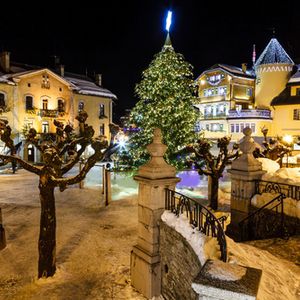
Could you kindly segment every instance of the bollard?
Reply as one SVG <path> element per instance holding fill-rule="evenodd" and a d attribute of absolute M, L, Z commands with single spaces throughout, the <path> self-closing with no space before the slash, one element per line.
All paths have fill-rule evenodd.
<path fill-rule="evenodd" d="M 2 212 L 0 207 L 0 250 L 4 249 L 6 246 L 6 241 L 5 232 L 4 228 L 2 224 Z"/>
<path fill-rule="evenodd" d="M 105 205 L 108 206 L 108 205 L 111 201 L 111 179 L 110 164 L 107 164 L 105 170 L 105 177 L 104 175 L 105 181 L 105 193 L 104 191 L 105 199 Z"/>
<path fill-rule="evenodd" d="M 104 196 L 105 192 L 105 165 L 102 165 L 102 192 L 101 192 Z"/>

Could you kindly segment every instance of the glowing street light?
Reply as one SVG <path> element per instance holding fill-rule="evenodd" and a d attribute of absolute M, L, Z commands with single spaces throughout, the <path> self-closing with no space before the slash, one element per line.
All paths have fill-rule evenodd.
<path fill-rule="evenodd" d="M 169 32 L 172 21 L 172 11 L 168 11 L 168 12 L 166 20 L 166 30 Z"/>

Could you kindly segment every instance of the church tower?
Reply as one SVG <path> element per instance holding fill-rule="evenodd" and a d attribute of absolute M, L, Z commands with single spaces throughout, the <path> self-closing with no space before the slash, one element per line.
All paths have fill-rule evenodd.
<path fill-rule="evenodd" d="M 280 44 L 276 38 L 272 38 L 271 40 L 258 59 L 255 64 L 256 81 L 255 94 L 255 106 L 258 108 L 269 108 L 271 100 L 283 91 L 291 75 L 293 69 L 294 63 L 292 60 Z"/>

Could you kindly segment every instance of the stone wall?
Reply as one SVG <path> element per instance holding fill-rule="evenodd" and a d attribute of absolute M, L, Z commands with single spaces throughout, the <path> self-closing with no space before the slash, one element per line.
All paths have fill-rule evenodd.
<path fill-rule="evenodd" d="M 201 269 L 201 265 L 197 256 L 187 241 L 176 231 L 161 221 L 160 224 L 160 250 L 161 258 L 162 280 L 162 294 L 166 300 L 172 300 L 176 299 L 185 300 L 196 300 L 198 297 L 191 287 L 193 281 Z"/>

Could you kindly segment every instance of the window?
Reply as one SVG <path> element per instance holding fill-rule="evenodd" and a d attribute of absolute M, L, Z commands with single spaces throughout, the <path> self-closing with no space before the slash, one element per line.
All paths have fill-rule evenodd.
<path fill-rule="evenodd" d="M 300 96 L 300 88 L 296 88 L 296 95 L 299 96 Z"/>
<path fill-rule="evenodd" d="M 49 131 L 49 124 L 46 120 L 45 122 L 42 122 L 42 132 L 44 133 L 48 133 Z"/>
<path fill-rule="evenodd" d="M 209 131 L 209 124 L 206 124 L 206 130 Z"/>
<path fill-rule="evenodd" d="M 47 74 L 43 74 L 45 75 L 42 75 L 42 82 L 41 87 L 44 88 L 48 89 L 50 88 L 50 84 L 49 77 Z"/>
<path fill-rule="evenodd" d="M 105 129 L 104 124 L 101 124 L 100 127 L 100 135 L 105 135 Z"/>
<path fill-rule="evenodd" d="M 31 87 L 31 83 L 27 83 L 27 86 L 30 87 Z"/>
<path fill-rule="evenodd" d="M 251 127 L 252 133 L 256 133 L 255 132 L 256 127 L 255 129 L 255 123 L 251 123 Z"/>
<path fill-rule="evenodd" d="M 235 131 L 234 132 L 235 126 L 234 124 L 231 124 L 231 132 L 234 133 Z"/>
<path fill-rule="evenodd" d="M 58 112 L 64 112 L 65 111 L 64 102 L 62 99 L 59 99 L 57 103 L 58 107 Z"/>
<path fill-rule="evenodd" d="M 293 114 L 293 120 L 300 120 L 300 109 L 294 109 Z"/>
<path fill-rule="evenodd" d="M 238 132 L 236 133 L 240 132 L 240 128 L 239 124 L 236 124 L 235 127 L 235 132 Z"/>
<path fill-rule="evenodd" d="M 5 107 L 5 94 L 1 93 L 0 94 L 0 107 Z"/>
<path fill-rule="evenodd" d="M 252 96 L 252 88 L 246 88 L 246 95 L 250 97 Z"/>
<path fill-rule="evenodd" d="M 60 86 L 59 91 L 62 92 L 62 88 Z"/>
<path fill-rule="evenodd" d="M 104 118 L 105 116 L 104 111 L 105 113 L 105 108 L 104 104 L 100 104 L 99 107 L 99 118 Z"/>
<path fill-rule="evenodd" d="M 84 102 L 79 102 L 78 107 L 79 112 L 84 110 Z"/>
<path fill-rule="evenodd" d="M 31 96 L 26 96 L 25 98 L 25 102 L 26 110 L 32 110 L 33 108 L 33 97 Z"/>
<path fill-rule="evenodd" d="M 219 124 L 219 129 L 220 131 L 224 131 L 224 125 L 223 124 Z"/>
<path fill-rule="evenodd" d="M 42 104 L 42 109 L 44 110 L 48 110 L 48 100 L 47 99 L 43 99 Z"/>

